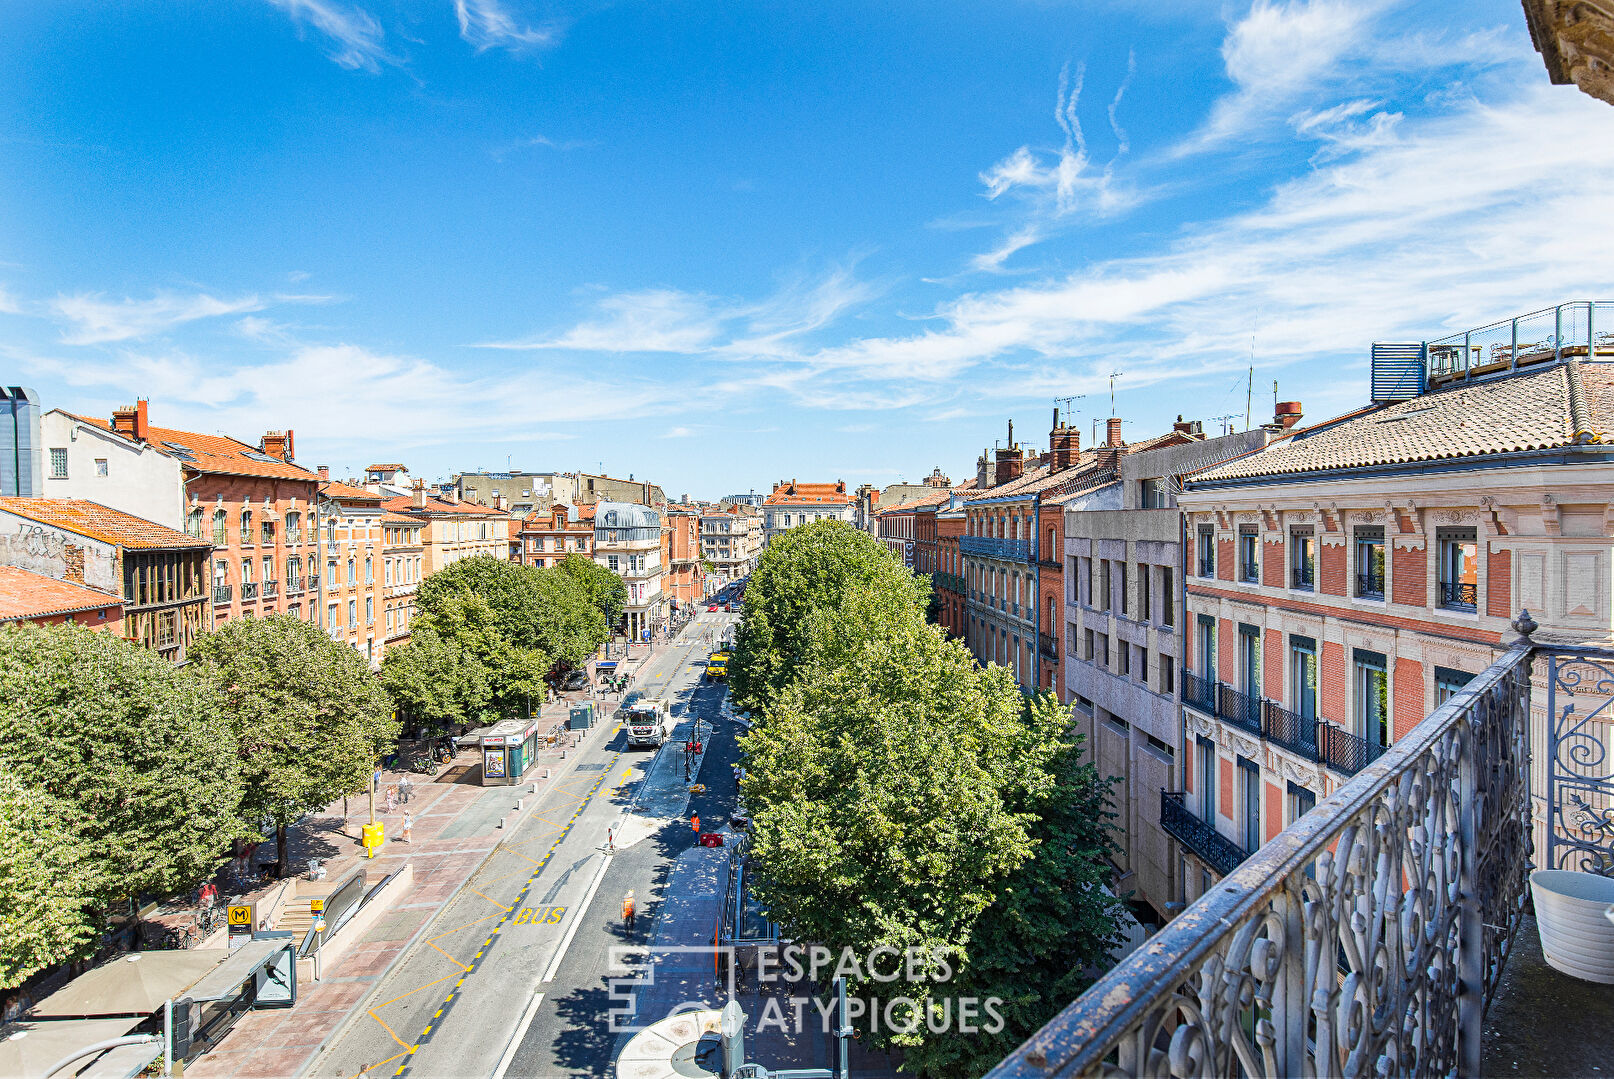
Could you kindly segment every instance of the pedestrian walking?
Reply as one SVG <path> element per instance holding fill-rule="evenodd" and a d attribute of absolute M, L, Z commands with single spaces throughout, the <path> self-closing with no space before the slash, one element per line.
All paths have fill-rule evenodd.
<path fill-rule="evenodd" d="M 387 814 L 394 811 L 396 807 L 396 786 L 389 785 L 385 793 L 384 810 Z"/>
<path fill-rule="evenodd" d="M 402 842 L 409 845 L 412 841 L 412 814 L 406 810 L 403 818 L 401 834 Z"/>
<path fill-rule="evenodd" d="M 621 910 L 625 929 L 631 932 L 634 927 L 636 912 L 636 904 L 633 890 L 629 890 L 623 898 Z"/>
<path fill-rule="evenodd" d="M 408 777 L 406 776 L 400 780 L 399 787 L 399 799 L 402 804 L 406 804 L 410 801 L 412 784 Z"/>

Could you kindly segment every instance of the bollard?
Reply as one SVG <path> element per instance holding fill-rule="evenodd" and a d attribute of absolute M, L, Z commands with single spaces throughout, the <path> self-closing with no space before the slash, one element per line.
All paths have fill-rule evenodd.
<path fill-rule="evenodd" d="M 523 806 L 524 799 L 518 799 L 514 808 L 519 811 Z"/>
<path fill-rule="evenodd" d="M 502 829 L 506 827 L 507 817 L 500 817 L 499 828 Z"/>

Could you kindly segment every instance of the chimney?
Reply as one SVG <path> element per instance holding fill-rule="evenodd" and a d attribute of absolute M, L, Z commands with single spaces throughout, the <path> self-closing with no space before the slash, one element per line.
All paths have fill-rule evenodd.
<path fill-rule="evenodd" d="M 1024 464 L 1024 452 L 1019 447 L 998 448 L 995 453 L 994 486 L 1005 484 L 1019 478 L 1023 474 Z"/>
<path fill-rule="evenodd" d="M 286 448 L 285 459 L 289 462 L 295 460 L 294 445 L 294 431 L 288 427 L 286 434 Z"/>
<path fill-rule="evenodd" d="M 501 492 L 495 492 L 493 499 L 493 508 L 497 511 L 503 511 L 506 509 L 504 497 Z"/>
<path fill-rule="evenodd" d="M 1122 419 L 1118 417 L 1109 417 L 1106 423 L 1107 438 L 1106 447 L 1116 447 L 1124 445 L 1121 431 L 1122 425 Z"/>
<path fill-rule="evenodd" d="M 976 489 L 987 489 L 990 485 L 991 467 L 988 453 L 985 449 L 978 458 L 977 466 Z"/>
<path fill-rule="evenodd" d="M 326 465 L 321 465 L 317 467 L 317 472 L 321 481 L 329 481 L 330 477 L 329 467 Z"/>
<path fill-rule="evenodd" d="M 1202 427 L 1199 421 L 1185 421 L 1180 413 L 1173 425 L 1173 432 L 1188 435 L 1202 434 Z"/>
<path fill-rule="evenodd" d="M 149 403 L 144 399 L 137 399 L 136 405 L 113 410 L 112 427 L 115 432 L 129 439 L 142 442 L 148 440 L 149 428 L 147 408 Z"/>
<path fill-rule="evenodd" d="M 445 493 L 445 497 L 447 502 L 452 505 L 457 505 L 460 500 L 460 492 L 458 487 L 454 486 L 449 488 Z"/>
<path fill-rule="evenodd" d="M 283 460 L 287 459 L 287 436 L 285 432 L 271 431 L 265 433 L 260 444 L 260 451 L 266 455 Z"/>
<path fill-rule="evenodd" d="M 415 508 L 424 508 L 426 505 L 426 493 L 424 480 L 416 478 L 414 482 L 412 496 L 412 503 Z"/>
<path fill-rule="evenodd" d="M 1275 420 L 1286 430 L 1291 429 L 1302 419 L 1302 410 L 1301 403 L 1296 401 L 1278 402 L 1275 411 Z"/>
<path fill-rule="evenodd" d="M 1050 441 L 1049 464 L 1053 471 L 1060 471 L 1073 467 L 1079 458 L 1080 450 L 1080 442 L 1079 429 L 1061 424 L 1057 407 L 1054 411 L 1053 427 L 1050 432 Z"/>

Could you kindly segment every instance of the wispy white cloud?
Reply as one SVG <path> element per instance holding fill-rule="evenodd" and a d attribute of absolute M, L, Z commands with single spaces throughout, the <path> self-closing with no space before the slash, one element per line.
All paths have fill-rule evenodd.
<path fill-rule="evenodd" d="M 598 140 L 556 140 L 540 134 L 526 137 L 495 147 L 488 152 L 497 161 L 502 161 L 512 154 L 522 150 L 537 148 L 552 149 L 562 153 L 599 145 Z"/>
<path fill-rule="evenodd" d="M 0 286 L 0 313 L 11 314 L 23 314 L 23 309 L 20 303 L 12 293 L 4 286 Z"/>
<path fill-rule="evenodd" d="M 500 0 L 453 0 L 462 38 L 472 45 L 480 52 L 499 47 L 514 54 L 552 45 L 558 41 L 561 30 L 557 24 L 535 27 L 522 24 L 504 8 Z"/>
<path fill-rule="evenodd" d="M 287 13 L 300 28 L 310 26 L 324 35 L 328 40 L 330 59 L 346 69 L 378 73 L 382 63 L 393 64 L 400 62 L 386 48 L 384 30 L 378 21 L 367 11 L 360 7 L 343 5 L 332 0 L 267 0 L 271 5 Z"/>
<path fill-rule="evenodd" d="M 198 320 L 261 310 L 266 304 L 258 295 L 249 295 L 231 299 L 221 299 L 205 293 L 182 295 L 170 292 L 158 292 L 148 299 L 107 299 L 101 294 L 60 295 L 50 304 L 51 312 L 69 325 L 62 331 L 62 341 L 71 344 L 93 344 L 122 341 L 146 337 Z"/>
<path fill-rule="evenodd" d="M 664 439 L 680 439 L 693 437 L 697 434 L 693 428 L 686 426 L 675 426 L 660 436 Z"/>

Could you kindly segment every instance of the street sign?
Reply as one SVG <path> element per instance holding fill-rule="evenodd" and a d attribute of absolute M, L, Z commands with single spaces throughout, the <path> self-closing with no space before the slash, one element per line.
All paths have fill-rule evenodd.
<path fill-rule="evenodd" d="M 227 922 L 232 932 L 244 930 L 250 932 L 254 922 L 254 909 L 252 904 L 243 904 L 239 905 L 230 905 L 227 910 Z"/>
<path fill-rule="evenodd" d="M 323 898 L 312 898 L 310 901 L 310 909 L 312 913 L 320 913 L 324 911 L 325 901 Z"/>

